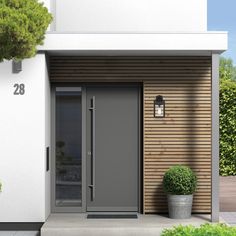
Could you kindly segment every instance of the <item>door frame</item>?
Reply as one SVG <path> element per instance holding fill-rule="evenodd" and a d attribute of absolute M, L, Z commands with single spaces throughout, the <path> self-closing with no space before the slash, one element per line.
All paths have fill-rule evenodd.
<path fill-rule="evenodd" d="M 103 86 L 126 86 L 124 87 L 134 86 L 134 85 L 138 87 L 138 137 L 138 171 L 138 210 L 139 214 L 143 212 L 143 114 L 143 99 L 142 95 L 143 91 L 143 83 L 116 83 L 99 82 L 95 83 L 52 83 L 51 86 L 51 149 L 50 153 L 51 159 L 50 163 L 51 165 L 51 213 L 87 213 L 86 187 L 87 189 L 86 170 L 87 148 L 86 144 L 87 136 L 87 126 L 86 122 L 87 106 L 87 98 L 86 87 Z M 56 131 L 56 126 L 55 128 L 56 120 L 56 90 L 58 87 L 62 91 L 77 91 L 74 89 L 80 89 L 82 96 L 82 160 L 82 207 L 62 207 L 56 206 L 55 201 L 55 174 L 56 168 L 55 164 L 56 156 L 55 149 L 56 151 Z"/>
<path fill-rule="evenodd" d="M 86 87 L 78 85 L 76 86 L 72 86 L 58 85 L 56 84 L 51 86 L 51 213 L 80 213 L 86 212 Z M 82 118 L 82 163 L 81 167 L 82 175 L 82 189 L 81 187 L 82 195 L 82 203 L 81 207 L 70 206 L 56 206 L 56 197 L 55 199 L 56 184 L 55 180 L 56 174 L 56 167 L 55 163 L 56 159 L 56 122 L 56 91 L 63 91 L 68 92 L 77 91 L 81 91 Z"/>

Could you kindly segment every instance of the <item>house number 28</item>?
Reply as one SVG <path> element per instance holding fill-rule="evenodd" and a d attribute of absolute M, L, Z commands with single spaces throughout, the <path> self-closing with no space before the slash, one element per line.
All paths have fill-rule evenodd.
<path fill-rule="evenodd" d="M 15 87 L 14 94 L 15 95 L 24 95 L 25 93 L 25 84 L 14 84 L 14 89 Z"/>

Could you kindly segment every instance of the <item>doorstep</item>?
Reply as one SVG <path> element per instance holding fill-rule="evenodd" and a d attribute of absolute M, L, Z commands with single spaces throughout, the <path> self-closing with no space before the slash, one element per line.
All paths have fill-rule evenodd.
<path fill-rule="evenodd" d="M 59 213 L 57 214 L 51 214 L 41 229 L 41 236 L 117 236 L 156 236 L 160 235 L 163 229 L 172 227 L 172 226 L 181 224 L 184 225 L 192 224 L 193 225 L 198 226 L 204 223 L 210 222 L 210 215 L 193 215 L 191 219 L 183 220 L 174 220 L 162 215 L 145 215 L 139 214 L 137 219 L 87 219 L 87 214 L 69 214 Z"/>

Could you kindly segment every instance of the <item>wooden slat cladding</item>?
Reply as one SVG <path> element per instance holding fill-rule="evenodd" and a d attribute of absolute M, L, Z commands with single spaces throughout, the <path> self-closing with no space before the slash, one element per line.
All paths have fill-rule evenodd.
<path fill-rule="evenodd" d="M 84 81 L 125 81 L 141 81 L 151 79 L 177 77 L 181 80 L 184 81 L 190 77 L 201 78 L 210 76 L 211 72 L 208 58 L 204 57 L 80 57 L 52 56 L 50 59 L 50 76 L 51 80 L 56 82 L 65 81 L 69 82 Z"/>
<path fill-rule="evenodd" d="M 50 58 L 50 79 L 54 82 L 143 82 L 144 101 L 143 102 L 143 117 L 144 153 L 143 157 L 144 161 L 144 189 L 143 196 L 144 206 L 143 208 L 145 213 L 158 213 L 167 212 L 166 197 L 162 189 L 162 178 L 165 171 L 171 166 L 177 164 L 184 164 L 190 166 L 197 173 L 198 179 L 198 188 L 194 198 L 193 211 L 197 213 L 209 213 L 211 210 L 211 57 L 100 57 L 68 57 L 54 56 Z M 163 95 L 166 102 L 166 117 L 162 119 L 153 117 L 154 111 L 154 100 L 157 95 Z"/>
<path fill-rule="evenodd" d="M 190 59 L 186 64 L 186 60 L 179 59 L 178 64 L 179 71 L 187 70 L 194 65 L 195 70 L 191 74 L 184 77 L 176 72 L 176 74 L 169 74 L 167 69 L 165 76 L 159 76 L 155 79 L 144 81 L 144 213 L 162 213 L 167 212 L 167 206 L 166 197 L 163 192 L 162 183 L 162 179 L 165 172 L 169 167 L 178 164 L 182 164 L 187 165 L 195 171 L 198 177 L 198 186 L 197 191 L 194 196 L 193 212 L 198 213 L 211 213 L 211 72 L 211 61 L 209 57 L 204 60 L 194 60 Z M 163 95 L 166 103 L 166 118 L 154 118 L 154 100 L 157 95 Z M 169 64 L 170 69 L 177 66 L 172 60 Z M 168 68 L 168 59 L 164 63 Z M 205 68 L 204 72 L 201 68 Z"/>

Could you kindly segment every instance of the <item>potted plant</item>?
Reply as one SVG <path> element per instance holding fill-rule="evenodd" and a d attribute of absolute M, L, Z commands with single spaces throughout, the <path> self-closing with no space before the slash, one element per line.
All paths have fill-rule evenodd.
<path fill-rule="evenodd" d="M 191 217 L 193 194 L 195 192 L 197 185 L 197 178 L 195 174 L 189 167 L 178 165 L 179 166 L 174 166 L 169 169 L 164 175 L 163 180 L 163 186 L 164 190 L 167 194 L 168 199 L 168 203 L 169 217 L 173 219 L 186 219 Z"/>

